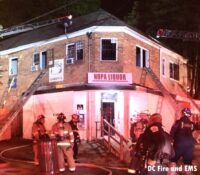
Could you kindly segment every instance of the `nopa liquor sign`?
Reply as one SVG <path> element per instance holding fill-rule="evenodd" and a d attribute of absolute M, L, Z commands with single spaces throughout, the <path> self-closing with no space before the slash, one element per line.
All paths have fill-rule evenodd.
<path fill-rule="evenodd" d="M 132 74 L 130 73 L 108 73 L 96 72 L 90 73 L 92 72 L 88 73 L 88 83 L 99 84 L 132 84 Z"/>

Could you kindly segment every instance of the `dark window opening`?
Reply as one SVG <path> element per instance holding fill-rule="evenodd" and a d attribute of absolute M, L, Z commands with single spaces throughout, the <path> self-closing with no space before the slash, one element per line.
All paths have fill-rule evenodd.
<path fill-rule="evenodd" d="M 75 44 L 71 45 L 68 46 L 67 57 L 68 59 L 73 58 L 75 58 Z"/>
<path fill-rule="evenodd" d="M 114 39 L 102 39 L 102 52 L 101 50 L 102 56 L 102 60 L 116 60 L 116 40 Z"/>
<path fill-rule="evenodd" d="M 83 60 L 83 43 L 82 42 L 78 42 L 77 44 L 76 42 L 76 59 L 79 60 Z"/>
<path fill-rule="evenodd" d="M 140 58 L 141 57 L 140 54 L 141 56 L 140 49 L 141 48 L 136 47 L 136 65 L 137 67 L 141 67 Z"/>
<path fill-rule="evenodd" d="M 41 69 L 43 69 L 47 68 L 47 52 L 42 52 L 41 65 Z"/>
<path fill-rule="evenodd" d="M 148 67 L 149 66 L 148 51 L 139 47 L 136 47 L 136 66 L 139 67 Z"/>
<path fill-rule="evenodd" d="M 170 63 L 170 78 L 177 80 L 179 80 L 179 65 L 178 64 Z"/>
<path fill-rule="evenodd" d="M 34 56 L 33 61 L 33 65 L 39 65 L 40 61 L 40 54 L 39 53 L 35 53 Z"/>

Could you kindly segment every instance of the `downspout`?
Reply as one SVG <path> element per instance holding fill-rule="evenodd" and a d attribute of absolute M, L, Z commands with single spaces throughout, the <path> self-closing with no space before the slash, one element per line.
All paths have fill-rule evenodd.
<path fill-rule="evenodd" d="M 86 34 L 88 38 L 88 72 L 91 72 L 91 42 L 92 36 L 92 32 L 87 32 Z"/>
<path fill-rule="evenodd" d="M 92 97 L 90 96 L 92 96 L 91 93 L 92 93 L 91 91 L 87 91 L 87 124 L 86 137 L 87 141 L 90 141 L 92 137 L 91 132 L 92 134 L 91 129 L 92 126 L 91 125 L 92 116 L 91 109 L 92 111 L 91 103 L 90 101 Z M 92 32 L 88 32 L 86 33 L 88 40 L 88 73 L 91 72 L 91 46 Z"/>

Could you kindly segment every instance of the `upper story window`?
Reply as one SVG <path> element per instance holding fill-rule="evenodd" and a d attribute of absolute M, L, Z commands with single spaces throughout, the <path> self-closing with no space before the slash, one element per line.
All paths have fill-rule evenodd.
<path fill-rule="evenodd" d="M 72 64 L 75 62 L 73 61 L 79 60 L 83 60 L 83 43 L 81 42 L 76 42 L 78 43 L 73 43 L 66 46 L 66 63 L 68 64 Z"/>
<path fill-rule="evenodd" d="M 109 38 L 111 39 L 101 39 L 101 60 L 109 60 L 116 61 L 117 59 L 117 39 L 113 38 Z"/>
<path fill-rule="evenodd" d="M 9 75 L 17 75 L 18 71 L 18 58 L 11 58 L 9 61 Z"/>
<path fill-rule="evenodd" d="M 174 63 L 170 63 L 169 66 L 170 72 L 169 70 L 170 74 L 170 78 L 177 80 L 179 80 L 179 65 Z"/>
<path fill-rule="evenodd" d="M 136 46 L 136 66 L 139 67 L 149 67 L 149 51 L 143 48 Z"/>
<path fill-rule="evenodd" d="M 47 66 L 47 52 L 45 51 L 43 52 L 38 52 L 33 54 L 32 67 L 31 71 L 32 69 L 32 71 L 36 71 L 40 69 L 41 70 L 46 68 Z"/>
<path fill-rule="evenodd" d="M 162 70 L 160 71 L 162 71 L 162 75 L 165 76 L 165 60 L 164 57 L 161 61 L 161 66 Z"/>

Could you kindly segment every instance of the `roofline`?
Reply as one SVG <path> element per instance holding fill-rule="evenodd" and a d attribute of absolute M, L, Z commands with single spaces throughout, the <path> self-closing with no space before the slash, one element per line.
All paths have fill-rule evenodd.
<path fill-rule="evenodd" d="M 176 59 L 177 59 L 177 56 L 179 60 L 180 58 L 186 65 L 188 61 L 186 58 L 179 54 L 167 48 L 163 47 L 161 47 L 160 51 L 161 49 L 161 52 L 170 54 L 170 56 L 171 56 Z"/>
<path fill-rule="evenodd" d="M 155 42 L 144 36 L 140 34 L 125 26 L 94 26 L 86 28 L 85 29 L 70 33 L 61 35 L 60 36 L 45 40 L 37 42 L 24 45 L 9 49 L 1 51 L 0 52 L 0 56 L 10 54 L 19 51 L 31 48 L 31 47 L 40 46 L 56 42 L 64 40 L 67 38 L 71 38 L 79 36 L 84 35 L 88 32 L 123 32 L 128 34 L 144 42 L 157 48 L 159 48 L 159 45 L 155 43 Z"/>
<path fill-rule="evenodd" d="M 129 27 L 125 26 L 92 26 L 78 31 L 61 35 L 60 36 L 45 40 L 37 42 L 24 45 L 9 49 L 1 51 L 0 52 L 0 56 L 7 55 L 16 52 L 28 49 L 33 47 L 37 47 L 52 43 L 64 40 L 68 38 L 71 38 L 79 36 L 84 35 L 88 32 L 97 32 L 101 33 L 106 32 L 123 32 L 141 41 L 158 49 L 162 48 L 178 55 L 182 57 L 181 55 L 175 52 L 174 52 L 167 48 L 161 45 L 155 41 L 135 31 Z"/>

